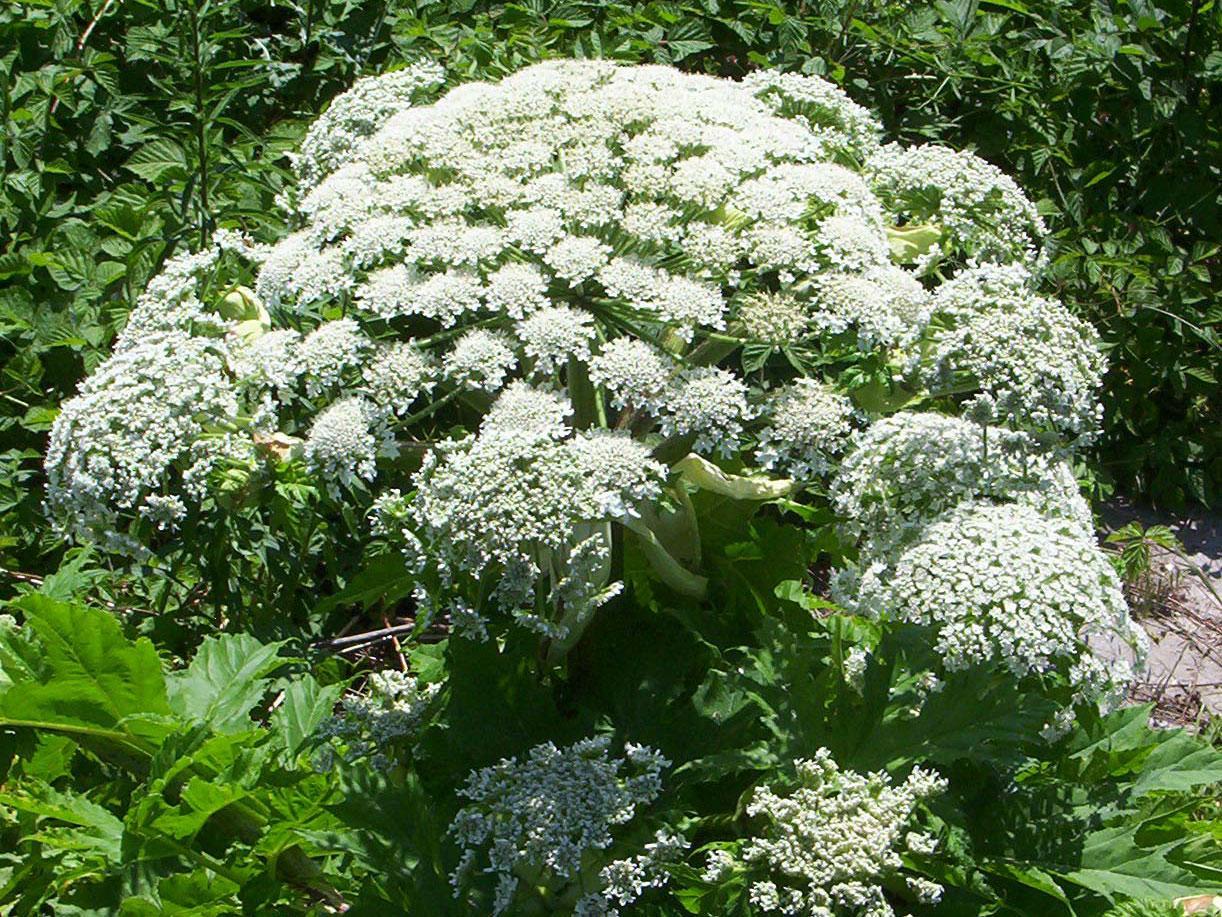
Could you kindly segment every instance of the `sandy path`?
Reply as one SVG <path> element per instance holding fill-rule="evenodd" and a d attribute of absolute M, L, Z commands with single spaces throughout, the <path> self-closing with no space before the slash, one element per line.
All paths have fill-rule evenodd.
<path fill-rule="evenodd" d="M 1210 579 L 1216 592 L 1222 596 L 1222 514 L 1204 509 L 1173 517 L 1119 500 L 1101 507 L 1100 520 L 1106 534 L 1136 519 L 1143 527 L 1166 524 L 1183 544 L 1186 559 L 1157 547 L 1151 552 L 1156 571 L 1154 582 L 1156 591 L 1169 590 L 1169 595 L 1155 595 L 1154 608 L 1136 608 L 1136 615 L 1151 637 L 1152 649 L 1147 673 L 1134 690 L 1135 701 L 1157 701 L 1156 721 L 1169 724 L 1193 723 L 1207 716 L 1222 716 L 1222 605 L 1199 576 L 1198 570 Z"/>

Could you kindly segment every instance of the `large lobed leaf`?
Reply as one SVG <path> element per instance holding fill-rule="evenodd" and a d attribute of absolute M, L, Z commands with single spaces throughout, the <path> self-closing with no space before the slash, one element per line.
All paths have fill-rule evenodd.
<path fill-rule="evenodd" d="M 248 634 L 223 634 L 205 640 L 186 669 L 172 674 L 168 681 L 168 698 L 171 709 L 183 718 L 207 723 L 220 732 L 235 732 L 251 728 L 250 712 L 263 698 L 269 683 L 268 675 L 283 666 L 285 661 L 278 654 L 284 642 L 264 644 Z"/>
<path fill-rule="evenodd" d="M 171 714 L 161 662 L 150 640 L 127 641 L 117 619 L 108 612 L 59 601 L 32 593 L 11 604 L 22 612 L 33 641 L 14 629 L 0 629 L 0 725 L 38 728 L 119 743 L 130 750 L 147 753 L 151 741 L 167 732 L 163 719 Z"/>

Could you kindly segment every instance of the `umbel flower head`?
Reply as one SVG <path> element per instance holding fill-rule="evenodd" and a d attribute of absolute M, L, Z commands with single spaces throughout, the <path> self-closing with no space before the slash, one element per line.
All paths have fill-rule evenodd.
<path fill-rule="evenodd" d="M 1131 622 L 1115 570 L 1099 548 L 1070 521 L 1054 519 L 1027 505 L 969 501 L 948 510 L 926 525 L 911 544 L 867 557 L 855 592 L 847 597 L 851 605 L 864 614 L 924 625 L 931 630 L 935 648 L 948 672 L 983 664 L 1001 664 L 1019 678 L 1060 670 L 1079 686 L 1079 700 L 1093 700 L 1123 690 L 1132 673 L 1125 659 L 1109 662 L 1083 650 L 1086 639 L 1118 641 L 1142 652 L 1146 644 L 1139 627 Z"/>
<path fill-rule="evenodd" d="M 172 259 L 141 298 L 113 354 L 63 407 L 48 449 L 49 507 L 73 535 L 131 551 L 181 529 L 206 532 L 224 486 L 254 502 L 265 488 L 226 485 L 226 474 L 255 479 L 291 462 L 331 500 L 320 510 L 355 518 L 374 508 L 374 536 L 398 539 L 417 578 L 416 602 L 478 638 L 513 620 L 561 646 L 578 638 L 594 609 L 616 594 L 611 561 L 618 538 L 636 540 L 658 578 L 686 597 L 704 595 L 697 523 L 684 486 L 716 487 L 737 500 L 799 491 L 820 501 L 830 479 L 845 530 L 869 551 L 893 547 L 967 498 L 1031 505 L 1058 518 L 1058 504 L 1086 527 L 1062 458 L 1095 430 L 1102 363 L 1094 333 L 1037 288 L 1043 222 L 1013 182 L 971 153 L 883 145 L 881 125 L 836 87 L 816 77 L 760 71 L 737 81 L 595 60 L 553 60 L 497 80 L 442 89 L 443 73 L 428 61 L 358 83 L 313 124 L 295 162 L 297 185 L 284 196 L 292 231 L 266 247 L 223 231 L 208 250 Z M 946 422 L 909 421 L 903 409 L 914 403 L 948 415 Z M 978 455 L 966 431 L 989 427 Z M 921 435 L 888 432 L 913 422 Z"/>
<path fill-rule="evenodd" d="M 609 738 L 595 736 L 562 748 L 548 741 L 529 750 L 524 756 L 506 759 L 470 774 L 460 794 L 470 801 L 456 816 L 449 830 L 464 852 L 452 879 L 456 895 L 461 895 L 482 852 L 488 865 L 482 869 L 497 878 L 492 914 L 507 912 L 514 899 L 522 876 L 557 893 L 573 883 L 592 892 L 576 904 L 578 914 L 618 913 L 610 903 L 629 904 L 648 887 L 663 884 L 666 875 L 658 867 L 681 852 L 686 843 L 663 830 L 642 856 L 607 863 L 593 880 L 602 887 L 596 891 L 583 881 L 583 868 L 597 853 L 610 849 L 615 840 L 612 830 L 633 820 L 638 808 L 652 802 L 662 790 L 661 774 L 670 763 L 653 748 L 628 744 L 622 755 L 611 757 Z"/>
<path fill-rule="evenodd" d="M 564 641 L 571 628 L 584 625 L 593 609 L 614 595 L 618 588 L 605 580 L 610 547 L 605 524 L 636 513 L 636 505 L 658 497 L 666 469 L 650 457 L 648 447 L 619 431 L 575 432 L 565 421 L 571 408 L 557 395 L 515 382 L 494 402 L 477 435 L 446 442 L 430 454 L 414 480 L 418 491 L 410 501 L 392 498 L 379 503 L 380 524 L 388 531 L 400 531 L 415 569 L 428 575 L 419 597 L 427 606 L 444 608 L 447 601 L 460 601 L 471 583 L 487 583 L 494 591 L 496 606 L 548 637 Z M 550 585 L 550 608 L 540 608 L 535 583 L 542 576 Z"/>
<path fill-rule="evenodd" d="M 832 480 L 831 499 L 846 533 L 861 537 L 872 550 L 900 542 L 922 526 L 961 503 L 981 498 L 1030 505 L 1045 515 L 1073 522 L 1087 539 L 1092 531 L 1090 510 L 1065 459 L 1033 448 L 1029 438 L 1011 431 L 944 414 L 911 411 L 882 418 L 854 438 L 853 445 Z"/>
<path fill-rule="evenodd" d="M 841 769 L 827 748 L 820 748 L 813 757 L 795 762 L 798 784 L 791 792 L 765 785 L 756 789 L 745 811 L 761 823 L 757 833 L 729 849 L 721 847 L 711 850 L 703 876 L 707 882 L 722 882 L 735 872 L 746 877 L 750 903 L 761 913 L 791 915 L 795 917 L 834 917 L 840 913 L 890 917 L 894 912 L 884 892 L 884 886 L 900 879 L 920 901 L 931 905 L 941 899 L 941 885 L 904 872 L 902 854 L 908 851 L 926 856 L 936 853 L 937 838 L 913 828 L 919 803 L 944 791 L 947 782 L 934 773 L 917 767 L 898 785 L 884 772 L 865 774 Z"/>

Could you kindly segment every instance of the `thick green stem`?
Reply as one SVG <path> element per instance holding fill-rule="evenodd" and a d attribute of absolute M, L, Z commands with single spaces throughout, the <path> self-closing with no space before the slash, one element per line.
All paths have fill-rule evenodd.
<path fill-rule="evenodd" d="M 798 485 L 790 479 L 775 479 L 762 476 L 748 476 L 728 474 L 714 464 L 695 454 L 690 453 L 671 467 L 685 480 L 703 489 L 739 500 L 749 500 L 760 501 L 778 499 L 794 492 Z"/>
<path fill-rule="evenodd" d="M 567 379 L 569 396 L 573 407 L 575 428 L 580 429 L 589 429 L 597 421 L 597 412 L 595 390 L 589 376 L 585 361 L 570 357 L 567 368 Z"/>
<path fill-rule="evenodd" d="M 714 365 L 743 345 L 746 339 L 742 337 L 744 330 L 739 324 L 728 329 L 725 335 L 718 334 L 710 335 L 687 355 L 687 362 L 693 365 L 702 366 L 709 366 Z"/>
<path fill-rule="evenodd" d="M 922 224 L 899 227 L 893 226 L 887 227 L 886 232 L 893 257 L 901 263 L 915 263 L 932 249 L 942 238 L 943 232 L 942 227 L 932 224 Z"/>
<path fill-rule="evenodd" d="M 624 522 L 625 527 L 637 535 L 643 552 L 650 565 L 661 581 L 681 595 L 697 599 L 705 599 L 708 589 L 708 582 L 707 578 L 691 572 L 682 566 L 662 544 L 655 533 L 645 525 L 637 520 L 631 519 Z"/>
<path fill-rule="evenodd" d="M 200 246 L 205 245 L 212 228 L 212 222 L 209 200 L 209 161 L 204 86 L 202 37 L 199 19 L 198 0 L 189 0 L 188 7 L 192 56 L 192 71 L 195 108 L 195 137 L 197 146 L 200 219 Z"/>
<path fill-rule="evenodd" d="M 701 562 L 702 551 L 699 525 L 694 506 L 684 487 L 680 486 L 667 489 L 667 494 L 680 504 L 673 512 L 649 505 L 642 505 L 639 509 L 639 523 L 650 530 L 671 556 L 688 569 L 698 569 Z"/>

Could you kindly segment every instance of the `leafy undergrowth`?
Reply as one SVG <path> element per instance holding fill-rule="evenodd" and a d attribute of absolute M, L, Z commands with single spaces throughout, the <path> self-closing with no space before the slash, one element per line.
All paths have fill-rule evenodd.
<path fill-rule="evenodd" d="M 913 696 L 885 651 L 868 673 L 862 698 L 845 689 L 836 668 L 852 620 L 835 616 L 814 621 L 788 600 L 769 601 L 749 646 L 720 646 L 706 641 L 673 614 L 625 616 L 605 623 L 570 678 L 541 683 L 531 669 L 466 640 L 420 650 L 420 670 L 433 680 L 452 679 L 435 700 L 436 717 L 413 753 L 385 772 L 356 759 L 320 769 L 317 729 L 330 715 L 342 686 L 318 684 L 286 646 L 233 634 L 208 639 L 185 667 L 169 670 L 147 639 L 130 639 L 112 613 L 29 593 L 9 606 L 19 619 L 0 628 L 0 719 L 4 775 L 0 901 L 12 914 L 124 913 L 129 914 L 323 913 L 347 905 L 350 913 L 470 913 L 452 898 L 445 867 L 457 855 L 444 829 L 455 813 L 455 789 L 468 770 L 544 737 L 577 736 L 609 715 L 640 740 L 655 743 L 673 762 L 679 810 L 697 844 L 715 844 L 743 820 L 742 797 L 777 761 L 830 743 L 845 766 L 903 772 L 914 758 L 937 762 L 951 785 L 927 815 L 944 853 L 915 865 L 948 889 L 937 914 L 1106 914 L 1113 900 L 1168 902 L 1218 884 L 1222 871 L 1217 785 L 1222 779 L 1222 753 L 1198 736 L 1147 727 L 1148 708 L 1131 707 L 1082 725 L 1053 745 L 1019 741 L 1032 714 L 987 678 L 940 696 L 914 717 L 903 709 Z M 647 906 L 640 913 L 739 914 L 743 887 L 705 883 L 698 870 L 676 866 L 670 903 Z"/>

